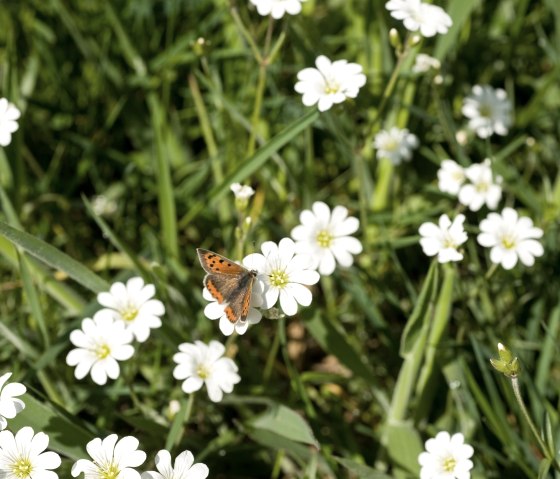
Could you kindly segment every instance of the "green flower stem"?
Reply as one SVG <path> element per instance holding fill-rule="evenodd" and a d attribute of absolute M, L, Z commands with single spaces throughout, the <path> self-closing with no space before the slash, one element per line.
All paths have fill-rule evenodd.
<path fill-rule="evenodd" d="M 183 398 L 181 401 L 181 406 L 174 418 L 165 443 L 165 449 L 170 450 L 177 444 L 178 444 L 183 434 L 184 427 L 189 421 L 194 403 L 195 393 L 190 393 L 187 400 Z"/>
<path fill-rule="evenodd" d="M 389 193 L 394 167 L 390 160 L 384 158 L 379 161 L 377 172 L 377 178 L 371 207 L 373 211 L 379 211 L 384 210 L 387 206 L 389 195 Z"/>
<path fill-rule="evenodd" d="M 543 454 L 547 457 L 553 459 L 555 455 L 554 451 L 550 451 L 546 444 L 545 444 L 532 420 L 525 405 L 524 401 L 522 397 L 517 376 L 513 376 L 511 379 L 512 388 L 517 401 L 522 413 L 530 428 Z"/>
<path fill-rule="evenodd" d="M 268 55 L 270 49 L 274 20 L 270 15 L 265 40 L 265 45 L 263 51 L 263 55 L 256 57 L 259 64 L 258 78 L 252 115 L 251 120 L 251 127 L 250 136 L 247 148 L 247 157 L 250 157 L 254 154 L 256 145 L 256 138 L 259 125 L 262 106 L 262 102 L 266 85 L 267 68 L 270 62 Z"/>
<path fill-rule="evenodd" d="M 252 36 L 244 25 L 242 20 L 238 12 L 236 7 L 232 6 L 230 12 L 235 23 L 240 32 L 249 45 L 255 58 L 257 62 L 261 63 L 262 58 L 258 48 Z"/>
<path fill-rule="evenodd" d="M 276 357 L 278 353 L 280 342 L 280 337 L 277 333 L 273 338 L 273 342 L 269 350 L 263 374 L 263 383 L 266 385 L 269 381 L 271 376 L 275 361 Z"/>
<path fill-rule="evenodd" d="M 444 333 L 448 326 L 453 299 L 453 289 L 456 276 L 456 270 L 453 265 L 447 264 L 444 268 L 443 282 L 437 302 L 428 340 L 424 362 L 416 390 L 420 395 L 424 390 L 432 373 L 439 344 Z"/>
<path fill-rule="evenodd" d="M 202 134 L 207 147 L 215 180 L 219 185 L 223 180 L 223 173 L 220 161 L 218 159 L 218 148 L 213 133 L 210 121 L 195 75 L 191 73 L 188 77 L 188 82 L 201 128 Z"/>

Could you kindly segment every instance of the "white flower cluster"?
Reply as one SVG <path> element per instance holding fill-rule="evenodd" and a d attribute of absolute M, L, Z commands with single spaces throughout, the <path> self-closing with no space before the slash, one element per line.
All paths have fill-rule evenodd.
<path fill-rule="evenodd" d="M 155 294 L 155 285 L 145 284 L 143 278 L 135 277 L 128 280 L 126 284 L 119 282 L 114 283 L 108 292 L 99 293 L 97 299 L 104 308 L 96 312 L 93 318 L 83 318 L 81 328 L 71 332 L 70 340 L 76 348 L 67 353 L 66 361 L 69 366 L 76 366 L 74 374 L 77 379 L 82 379 L 89 373 L 96 384 L 103 385 L 110 379 L 117 379 L 120 373 L 120 367 L 118 362 L 130 359 L 134 355 L 133 339 L 141 343 L 148 339 L 151 329 L 161 327 L 161 316 L 166 313 L 163 303 L 153 298 Z"/>
<path fill-rule="evenodd" d="M 481 246 L 490 248 L 490 259 L 492 263 L 501 265 L 505 269 L 512 269 L 519 261 L 526 266 L 533 266 L 536 257 L 542 256 L 545 252 L 539 240 L 543 235 L 543 230 L 535 226 L 530 218 L 520 216 L 513 208 L 505 207 L 501 214 L 490 212 L 479 226 L 481 232 L 476 239 Z M 478 211 L 485 205 L 490 209 L 496 209 L 502 195 L 502 177 L 493 175 L 490 160 L 464 168 L 451 159 L 442 160 L 441 166 L 437 173 L 439 189 L 443 192 L 458 196 L 459 202 L 473 211 Z M 465 216 L 460 213 L 452 223 L 447 215 L 441 215 L 438 226 L 432 223 L 425 223 L 420 226 L 421 245 L 425 254 L 429 256 L 437 255 L 439 262 L 459 261 L 464 257 L 457 248 L 468 239 L 463 227 Z"/>
<path fill-rule="evenodd" d="M 157 471 L 148 471 L 140 473 L 136 469 L 144 463 L 147 457 L 145 452 L 138 449 L 139 440 L 132 436 L 125 436 L 119 440 L 117 434 L 112 434 L 102 439 L 97 437 L 87 444 L 86 449 L 92 460 L 86 459 L 80 459 L 74 463 L 71 473 L 74 478 L 84 473 L 84 479 L 100 479 L 115 478 L 138 479 L 206 479 L 210 473 L 208 467 L 202 463 L 194 463 L 194 455 L 187 450 L 180 453 L 173 463 L 171 455 L 168 450 L 160 450 L 155 457 L 155 463 Z"/>
<path fill-rule="evenodd" d="M 337 206 L 331 211 L 328 205 L 320 201 L 313 203 L 311 210 L 303 210 L 300 215 L 301 224 L 292 229 L 291 238 L 282 238 L 278 244 L 271 241 L 264 242 L 261 246 L 261 253 L 250 254 L 243 259 L 242 265 L 250 271 L 255 271 L 256 276 L 251 294 L 251 303 L 247 317 L 242 321 L 239 317 L 234 323 L 228 318 L 226 312 L 228 304 L 224 302 L 220 303 L 204 287 L 203 296 L 210 303 L 205 307 L 204 314 L 211 320 L 219 319 L 219 328 L 224 335 L 229 336 L 234 332 L 244 334 L 250 324 L 256 324 L 261 320 L 262 314 L 257 308 L 269 310 L 278 304 L 284 315 L 292 316 L 296 314 L 299 306 L 309 306 L 313 298 L 309 287 L 317 283 L 322 275 L 329 275 L 333 273 L 337 263 L 344 267 L 350 267 L 353 262 L 353 256 L 362 252 L 362 243 L 352 236 L 359 228 L 359 220 L 348 215 L 348 210 L 342 206 Z"/>
<path fill-rule="evenodd" d="M 440 7 L 428 3 L 424 3 L 420 0 L 390 0 L 384 6 L 390 11 L 392 17 L 398 20 L 402 20 L 406 29 L 412 32 L 418 32 L 424 37 L 432 37 L 438 34 L 446 34 L 452 25 L 452 20 L 446 12 Z"/>

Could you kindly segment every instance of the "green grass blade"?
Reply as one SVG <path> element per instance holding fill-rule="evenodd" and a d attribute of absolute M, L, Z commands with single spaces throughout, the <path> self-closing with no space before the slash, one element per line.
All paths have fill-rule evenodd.
<path fill-rule="evenodd" d="M 49 348 L 50 343 L 48 331 L 43 313 L 40 304 L 39 297 L 32 279 L 27 260 L 24 254 L 19 254 L 19 260 L 20 272 L 24 288 L 29 305 L 31 309 L 32 315 L 37 322 L 43 338 L 44 347 Z"/>
<path fill-rule="evenodd" d="M 56 269 L 63 271 L 76 281 L 88 289 L 96 293 L 104 291 L 109 289 L 109 284 L 87 268 L 64 253 L 43 241 L 25 232 L 19 231 L 11 227 L 4 222 L 0 222 L 0 234 L 17 246 L 21 248 L 31 255 Z"/>

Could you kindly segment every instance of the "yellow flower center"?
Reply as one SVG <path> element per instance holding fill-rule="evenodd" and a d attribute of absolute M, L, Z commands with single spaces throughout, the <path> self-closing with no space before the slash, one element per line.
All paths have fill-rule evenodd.
<path fill-rule="evenodd" d="M 492 112 L 491 108 L 487 105 L 483 105 L 485 104 L 479 106 L 479 114 L 483 117 L 487 118 L 491 118 L 492 114 Z"/>
<path fill-rule="evenodd" d="M 210 372 L 208 368 L 204 364 L 200 364 L 197 368 L 197 374 L 200 378 L 204 380 L 210 376 Z"/>
<path fill-rule="evenodd" d="M 316 239 L 317 242 L 319 246 L 323 248 L 327 248 L 330 247 L 333 239 L 333 235 L 328 231 L 326 230 L 322 230 L 317 234 Z"/>
<path fill-rule="evenodd" d="M 442 463 L 442 469 L 446 472 L 453 472 L 455 469 L 457 462 L 455 458 L 451 456 L 449 457 L 444 459 Z"/>
<path fill-rule="evenodd" d="M 282 288 L 286 286 L 289 282 L 289 278 L 288 274 L 284 271 L 282 271 L 276 270 L 278 271 L 274 271 L 269 274 L 269 281 L 271 285 L 276 287 L 278 288 Z"/>
<path fill-rule="evenodd" d="M 28 478 L 33 470 L 33 466 L 29 460 L 30 459 L 20 458 L 12 464 L 12 474 L 19 479 Z"/>
<path fill-rule="evenodd" d="M 106 344 L 99 344 L 101 345 L 97 345 L 97 347 L 95 351 L 96 356 L 100 359 L 104 359 L 110 355 L 111 351 L 110 347 Z"/>
<path fill-rule="evenodd" d="M 116 465 L 112 463 L 108 465 L 103 467 L 99 466 L 99 475 L 100 479 L 117 479 L 118 475 L 119 475 L 120 471 Z"/>
<path fill-rule="evenodd" d="M 480 182 L 476 184 L 476 190 L 481 193 L 487 192 L 489 188 L 489 184 L 485 182 Z"/>
<path fill-rule="evenodd" d="M 443 247 L 446 248 L 451 248 L 455 249 L 457 246 L 453 240 L 450 236 L 446 236 L 443 241 Z"/>
<path fill-rule="evenodd" d="M 333 80 L 326 80 L 324 90 L 325 94 L 335 94 L 339 92 L 340 88 L 340 84 L 337 82 Z"/>
<path fill-rule="evenodd" d="M 515 238 L 514 238 L 510 236 L 504 236 L 501 240 L 502 246 L 507 249 L 514 249 L 516 245 L 516 243 Z"/>
<path fill-rule="evenodd" d="M 128 306 L 128 308 L 121 311 L 120 312 L 120 313 L 124 321 L 130 322 L 134 320 L 138 314 L 138 309 L 133 306 Z"/>

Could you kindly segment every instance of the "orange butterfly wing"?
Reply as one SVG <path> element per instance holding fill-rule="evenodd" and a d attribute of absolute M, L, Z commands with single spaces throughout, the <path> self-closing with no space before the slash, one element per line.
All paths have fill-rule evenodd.
<path fill-rule="evenodd" d="M 255 271 L 251 271 L 225 257 L 211 251 L 202 249 L 197 249 L 199 260 L 204 270 L 208 273 L 204 279 L 204 284 L 214 299 L 216 299 L 220 304 L 227 303 L 224 311 L 229 321 L 233 323 L 237 322 L 238 320 L 245 321 L 248 315 L 250 308 L 252 289 L 256 273 Z"/>

